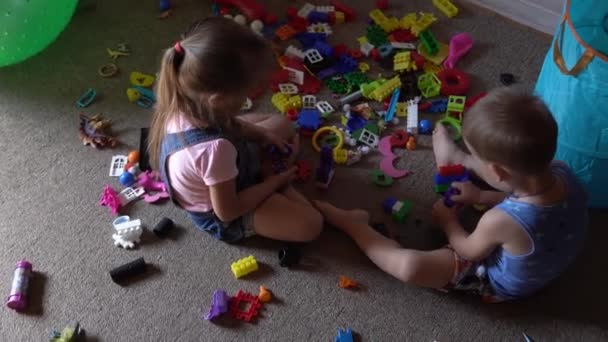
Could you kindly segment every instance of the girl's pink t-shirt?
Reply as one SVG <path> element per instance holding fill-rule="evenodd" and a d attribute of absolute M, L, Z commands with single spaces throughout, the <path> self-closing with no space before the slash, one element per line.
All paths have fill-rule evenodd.
<path fill-rule="evenodd" d="M 238 174 L 236 149 L 232 143 L 222 138 L 201 143 L 185 148 L 170 155 L 167 162 L 167 173 L 176 201 L 185 209 L 189 211 L 204 212 L 212 209 L 209 187 L 235 178 Z M 167 133 L 179 133 L 195 128 L 188 120 L 181 116 L 178 116 L 167 124 Z"/>

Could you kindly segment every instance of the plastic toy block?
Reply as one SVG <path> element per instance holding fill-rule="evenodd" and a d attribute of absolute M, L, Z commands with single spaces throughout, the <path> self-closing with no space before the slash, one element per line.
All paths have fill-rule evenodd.
<path fill-rule="evenodd" d="M 364 97 L 369 98 L 371 98 L 371 94 L 378 88 L 382 85 L 387 82 L 385 79 L 378 79 L 376 80 L 368 83 L 364 83 L 359 86 L 359 89 Z"/>
<path fill-rule="evenodd" d="M 439 47 L 435 38 L 433 34 L 429 31 L 423 31 L 420 35 L 419 37 L 424 47 L 429 54 L 433 56 L 436 55 L 439 50 Z"/>
<path fill-rule="evenodd" d="M 287 81 L 303 86 L 305 81 L 305 76 L 304 71 L 299 70 L 295 68 L 284 66 L 283 68 L 286 72 L 287 77 Z M 279 90 L 278 89 L 278 83 L 277 85 L 277 89 L 275 91 Z M 303 89 L 302 87 L 302 91 L 304 91 Z"/>
<path fill-rule="evenodd" d="M 312 174 L 312 166 L 310 162 L 306 160 L 299 160 L 294 163 L 294 164 L 297 168 L 296 174 L 295 176 L 295 180 L 299 182 L 307 182 Z"/>
<path fill-rule="evenodd" d="M 329 14 L 327 13 L 315 11 L 311 11 L 307 17 L 308 21 L 312 23 L 329 23 L 330 19 L 329 18 Z"/>
<path fill-rule="evenodd" d="M 321 41 L 316 41 L 313 46 L 313 49 L 317 50 L 321 55 L 325 57 L 329 57 L 333 55 L 334 53 L 333 49 L 330 45 L 325 42 Z"/>
<path fill-rule="evenodd" d="M 330 13 L 330 19 L 331 19 L 333 15 L 333 22 L 335 24 L 341 24 L 345 22 L 346 20 L 345 15 L 343 12 L 339 11 L 334 11 L 336 12 Z"/>
<path fill-rule="evenodd" d="M 399 117 L 407 117 L 407 104 L 403 102 L 398 102 L 396 108 L 396 116 Z"/>
<path fill-rule="evenodd" d="M 322 41 L 326 41 L 327 37 L 327 35 L 320 33 L 316 33 L 302 32 L 304 33 L 300 33 L 296 34 L 295 38 L 299 41 L 302 46 L 303 49 L 308 49 L 312 47 L 316 41 L 320 40 Z"/>
<path fill-rule="evenodd" d="M 444 193 L 448 190 L 450 186 L 447 184 L 435 184 L 434 187 L 434 191 L 437 193 Z"/>
<path fill-rule="evenodd" d="M 316 186 L 323 189 L 327 189 L 333 178 L 335 171 L 333 156 L 333 149 L 328 146 L 322 146 L 320 153 L 320 163 L 316 173 Z"/>
<path fill-rule="evenodd" d="M 348 329 L 340 329 L 338 330 L 338 334 L 335 339 L 334 342 L 352 342 L 354 341 L 351 328 L 346 328 Z"/>
<path fill-rule="evenodd" d="M 289 20 L 288 24 L 298 33 L 305 32 L 310 23 L 307 19 L 299 17 L 292 18 L 294 19 Z"/>
<path fill-rule="evenodd" d="M 341 148 L 339 149 L 334 149 L 333 152 L 333 158 L 335 163 L 338 164 L 343 165 L 347 163 L 348 157 L 348 151 L 345 149 Z"/>
<path fill-rule="evenodd" d="M 258 270 L 258 264 L 255 258 L 252 255 L 236 261 L 231 264 L 231 269 L 236 279 Z"/>
<path fill-rule="evenodd" d="M 366 42 L 360 45 L 360 51 L 364 56 L 369 57 L 372 52 L 375 48 L 374 45 L 373 45 L 368 42 Z"/>
<path fill-rule="evenodd" d="M 308 32 L 316 33 L 320 33 L 324 34 L 329 35 L 333 33 L 333 31 L 328 23 L 315 23 L 308 26 L 307 29 Z"/>
<path fill-rule="evenodd" d="M 269 80 L 270 88 L 275 92 L 279 90 L 278 85 L 282 83 L 288 83 L 289 81 L 289 71 L 285 69 L 281 69 L 272 73 Z"/>
<path fill-rule="evenodd" d="M 330 0 L 330 5 L 334 6 L 335 10 L 344 13 L 345 18 L 347 22 L 350 21 L 354 21 L 356 17 L 356 12 L 351 8 L 347 6 L 343 3 L 337 0 Z"/>
<path fill-rule="evenodd" d="M 389 43 L 387 34 L 386 33 L 382 28 L 377 25 L 373 24 L 366 28 L 366 36 L 368 40 L 368 42 L 375 46 L 378 46 Z"/>
<path fill-rule="evenodd" d="M 306 109 L 301 111 L 299 116 L 297 122 L 300 128 L 313 131 L 318 129 L 321 124 L 321 113 L 316 109 Z"/>
<path fill-rule="evenodd" d="M 298 110 L 302 108 L 302 100 L 300 96 L 298 95 L 294 95 L 290 97 L 288 103 L 288 109 L 292 109 L 290 108 L 296 109 Z"/>
<path fill-rule="evenodd" d="M 434 176 L 434 184 L 439 185 L 449 185 L 453 182 L 463 182 L 469 180 L 468 172 L 466 170 L 461 174 L 456 174 L 452 175 L 444 176 L 438 173 L 437 172 Z"/>
<path fill-rule="evenodd" d="M 90 88 L 77 100 L 76 105 L 79 108 L 85 108 L 89 106 L 95 99 L 97 95 L 96 91 L 94 89 Z M 135 101 L 131 101 L 129 102 L 133 102 Z"/>
<path fill-rule="evenodd" d="M 77 321 L 75 324 L 65 327 L 60 331 L 55 330 L 51 332 L 49 342 L 73 342 L 84 341 L 86 338 L 86 334 Z"/>
<path fill-rule="evenodd" d="M 408 29 L 402 29 L 404 28 L 393 31 L 390 35 L 388 39 L 392 42 L 398 42 L 405 43 L 412 42 L 416 40 L 416 36 L 412 34 L 410 30 Z M 392 36 L 392 41 L 391 39 Z"/>
<path fill-rule="evenodd" d="M 400 27 L 403 29 L 409 30 L 416 24 L 417 18 L 417 14 L 415 13 L 409 13 L 405 15 L 400 19 Z"/>
<path fill-rule="evenodd" d="M 437 96 L 440 92 L 441 87 L 441 83 L 437 76 L 433 73 L 425 73 L 419 77 L 417 85 L 423 96 L 427 98 Z"/>
<path fill-rule="evenodd" d="M 232 297 L 229 304 L 229 312 L 234 318 L 248 322 L 250 322 L 257 317 L 262 306 L 259 297 L 249 293 L 247 293 L 240 290 L 239 291 L 236 296 Z M 241 307 L 246 305 L 249 304 L 248 310 L 242 310 Z"/>
<path fill-rule="evenodd" d="M 313 64 L 318 63 L 323 61 L 323 57 L 320 52 L 316 49 L 313 48 L 306 51 L 305 52 L 305 60 L 310 63 Z"/>
<path fill-rule="evenodd" d="M 378 47 L 378 51 L 380 54 L 381 58 L 385 58 L 391 55 L 394 49 L 392 45 L 390 44 L 384 44 Z"/>
<path fill-rule="evenodd" d="M 219 289 L 214 291 L 213 296 L 212 303 L 209 311 L 203 318 L 206 320 L 211 320 L 215 318 L 220 316 L 228 311 L 228 304 L 230 299 L 227 295 L 225 291 Z"/>
<path fill-rule="evenodd" d="M 335 11 L 335 7 L 333 6 L 321 6 L 317 5 L 315 8 L 315 9 L 317 12 L 330 13 Z"/>
<path fill-rule="evenodd" d="M 368 77 L 361 73 L 356 71 L 344 75 L 344 78 L 347 82 L 349 86 L 350 87 L 358 89 L 360 85 L 366 83 L 370 81 Z"/>
<path fill-rule="evenodd" d="M 464 166 L 460 164 L 456 164 L 454 165 L 450 165 L 440 166 L 439 169 L 439 174 L 442 176 L 451 176 L 460 175 L 464 174 L 465 170 Z"/>
<path fill-rule="evenodd" d="M 395 205 L 392 210 L 392 217 L 395 222 L 403 224 L 409 215 L 411 211 L 413 204 L 411 201 L 405 200 L 407 201 L 398 201 Z"/>
<path fill-rule="evenodd" d="M 358 68 L 361 73 L 364 73 L 370 70 L 370 66 L 369 64 L 364 62 L 360 62 L 358 65 Z"/>
<path fill-rule="evenodd" d="M 417 134 L 418 132 L 418 102 L 414 100 L 410 100 L 406 103 L 408 104 L 407 111 L 407 132 L 411 134 Z"/>
<path fill-rule="evenodd" d="M 341 56 L 336 66 L 338 73 L 343 74 L 347 74 L 357 70 L 358 66 L 358 62 L 350 56 L 344 55 L 342 56 Z"/>
<path fill-rule="evenodd" d="M 397 76 L 387 81 L 372 92 L 370 95 L 371 98 L 379 102 L 381 102 L 391 94 L 394 90 L 402 86 L 400 78 Z"/>
<path fill-rule="evenodd" d="M 285 41 L 291 38 L 297 33 L 294 29 L 294 28 L 287 24 L 280 26 L 275 32 L 276 37 L 277 37 L 281 40 Z"/>
<path fill-rule="evenodd" d="M 385 121 L 390 123 L 393 119 L 396 112 L 396 108 L 397 104 L 400 94 L 400 89 L 398 88 L 393 91 L 393 92 L 385 117 Z"/>
<path fill-rule="evenodd" d="M 371 176 L 372 182 L 376 185 L 382 187 L 388 187 L 392 185 L 393 183 L 393 178 L 384 174 L 385 173 L 378 169 L 372 171 Z"/>
<path fill-rule="evenodd" d="M 388 19 L 380 9 L 374 9 L 369 13 L 369 17 L 378 25 L 380 26 L 380 22 L 381 23 L 388 20 Z"/>
<path fill-rule="evenodd" d="M 306 109 L 310 109 L 315 108 L 317 102 L 316 97 L 317 96 L 311 95 L 304 95 L 302 98 L 303 104 L 302 108 Z"/>
<path fill-rule="evenodd" d="M 282 83 L 278 85 L 280 92 L 284 94 L 289 94 L 289 95 L 298 93 L 298 87 L 295 85 L 291 83 Z"/>
<path fill-rule="evenodd" d="M 339 285 L 341 288 L 348 289 L 354 289 L 358 287 L 358 283 L 354 280 L 342 275 L 339 278 Z"/>
<path fill-rule="evenodd" d="M 258 299 L 263 303 L 267 303 L 271 301 L 272 299 L 272 292 L 263 286 L 260 286 L 260 291 L 258 295 Z"/>
<path fill-rule="evenodd" d="M 405 52 L 400 52 L 394 55 L 394 61 L 393 59 L 394 65 L 394 71 L 399 72 L 405 71 L 409 71 L 412 69 L 411 56 L 411 52 L 407 51 L 403 51 Z"/>
<path fill-rule="evenodd" d="M 434 6 L 450 19 L 458 14 L 458 9 L 451 1 L 447 0 L 433 0 L 432 2 Z"/>
<path fill-rule="evenodd" d="M 288 46 L 284 53 L 286 57 L 287 56 L 292 58 L 296 58 L 300 60 L 304 60 L 305 56 L 304 52 L 301 50 L 292 45 L 291 45 L 289 46 Z"/>
<path fill-rule="evenodd" d="M 335 111 L 334 109 L 329 102 L 325 101 L 321 101 L 317 103 L 316 104 L 316 108 L 320 111 L 323 116 L 325 116 L 334 112 Z"/>
<path fill-rule="evenodd" d="M 363 128 L 360 135 L 357 140 L 362 143 L 372 148 L 376 148 L 378 146 L 379 142 L 379 135 L 365 128 Z"/>
<path fill-rule="evenodd" d="M 297 13 L 298 16 L 302 18 L 307 18 L 310 13 L 315 10 L 316 7 L 313 5 L 309 3 L 305 3 L 300 9 Z"/>
<path fill-rule="evenodd" d="M 448 97 L 447 111 L 450 112 L 462 113 L 464 111 L 465 107 L 466 100 L 466 96 L 458 96 L 452 95 Z"/>
<path fill-rule="evenodd" d="M 321 88 L 322 84 L 322 82 L 318 79 L 309 75 L 305 75 L 304 77 L 304 81 L 301 87 L 300 88 L 301 92 L 305 94 L 315 94 L 319 92 Z"/>
<path fill-rule="evenodd" d="M 286 113 L 288 109 L 289 95 L 281 93 L 275 93 L 271 98 L 271 103 L 282 113 Z"/>
<path fill-rule="evenodd" d="M 438 46 L 438 51 L 435 55 L 431 55 L 423 44 L 419 44 L 418 49 L 418 53 L 422 56 L 432 64 L 437 65 L 435 66 L 440 66 L 447 57 L 449 53 L 449 46 L 441 42 L 437 42 Z M 437 67 L 436 70 L 441 70 L 441 68 Z M 436 71 L 439 72 L 441 71 Z"/>
<path fill-rule="evenodd" d="M 411 30 L 414 35 L 419 36 L 421 32 L 422 32 L 428 29 L 437 19 L 432 13 L 426 13 L 420 12 L 420 16 L 416 22 L 412 25 Z"/>

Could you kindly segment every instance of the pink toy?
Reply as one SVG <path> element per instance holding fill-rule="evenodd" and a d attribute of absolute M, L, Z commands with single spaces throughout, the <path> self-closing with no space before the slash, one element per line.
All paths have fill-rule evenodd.
<path fill-rule="evenodd" d="M 453 36 L 450 41 L 449 46 L 449 52 L 448 56 L 444 62 L 444 67 L 447 69 L 453 69 L 460 58 L 467 54 L 473 46 L 473 41 L 471 37 L 466 33 L 460 33 Z"/>
<path fill-rule="evenodd" d="M 231 6 L 235 7 L 247 17 L 251 21 L 258 20 L 262 20 L 266 24 L 272 25 L 277 22 L 278 18 L 274 14 L 269 14 L 264 6 L 255 0 L 215 0 L 216 3 L 222 6 Z"/>
<path fill-rule="evenodd" d="M 99 202 L 100 205 L 109 207 L 113 215 L 117 215 L 121 207 L 121 203 L 119 195 L 110 185 L 106 185 L 103 191 L 102 196 Z"/>
<path fill-rule="evenodd" d="M 139 175 L 137 183 L 138 185 L 148 192 L 157 192 L 154 194 L 145 194 L 143 198 L 145 202 L 150 203 L 154 203 L 160 200 L 167 199 L 170 197 L 167 191 L 166 186 L 163 182 L 159 181 L 159 177 L 158 172 L 154 171 L 146 171 Z"/>
<path fill-rule="evenodd" d="M 399 178 L 404 177 L 410 174 L 410 170 L 399 170 L 394 167 L 393 162 L 397 157 L 392 151 L 392 147 L 390 141 L 392 136 L 386 136 L 380 140 L 378 149 L 380 153 L 384 156 L 380 162 L 379 168 L 387 175 L 393 178 Z"/>

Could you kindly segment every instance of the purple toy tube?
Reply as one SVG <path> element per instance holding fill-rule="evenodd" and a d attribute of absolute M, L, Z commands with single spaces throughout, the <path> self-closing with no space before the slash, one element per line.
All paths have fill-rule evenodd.
<path fill-rule="evenodd" d="M 16 268 L 14 273 L 14 277 L 12 283 L 11 290 L 6 302 L 7 307 L 18 311 L 24 309 L 27 305 L 27 292 L 29 280 L 31 276 L 32 272 L 32 264 L 24 260 L 20 260 L 16 265 Z"/>

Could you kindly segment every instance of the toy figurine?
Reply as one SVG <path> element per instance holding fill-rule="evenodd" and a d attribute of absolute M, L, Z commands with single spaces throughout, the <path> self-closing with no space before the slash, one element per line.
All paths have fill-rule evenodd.
<path fill-rule="evenodd" d="M 83 114 L 79 114 L 79 121 L 80 119 L 78 135 L 84 145 L 89 145 L 95 148 L 113 147 L 116 146 L 117 142 L 115 138 L 110 136 L 105 132 L 111 125 L 111 120 L 105 119 L 99 114 L 89 117 Z"/>

